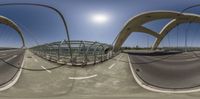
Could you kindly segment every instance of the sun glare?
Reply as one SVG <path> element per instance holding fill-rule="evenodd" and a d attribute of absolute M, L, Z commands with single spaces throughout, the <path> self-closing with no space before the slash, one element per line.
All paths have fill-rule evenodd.
<path fill-rule="evenodd" d="M 108 16 L 101 14 L 97 14 L 92 16 L 92 21 L 96 23 L 100 24 L 104 23 L 108 21 Z"/>

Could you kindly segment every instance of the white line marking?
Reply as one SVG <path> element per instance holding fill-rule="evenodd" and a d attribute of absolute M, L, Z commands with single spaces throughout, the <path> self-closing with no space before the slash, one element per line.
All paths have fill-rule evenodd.
<path fill-rule="evenodd" d="M 84 77 L 70 77 L 67 79 L 74 79 L 79 80 L 92 78 L 97 76 L 99 75 L 95 74 L 90 76 Z"/>
<path fill-rule="evenodd" d="M 3 56 L 8 54 L 2 54 Z"/>
<path fill-rule="evenodd" d="M 44 66 L 40 66 L 49 73 L 51 73 L 51 71 L 46 69 Z"/>
<path fill-rule="evenodd" d="M 38 62 L 38 60 L 36 59 L 33 60 L 36 62 Z"/>
<path fill-rule="evenodd" d="M 119 61 L 120 60 L 123 55 L 122 55 L 116 60 Z"/>
<path fill-rule="evenodd" d="M 22 72 L 22 68 L 24 67 L 24 56 L 23 59 L 20 69 L 16 75 L 12 80 L 5 84 L 1 86 L 0 87 L 0 91 L 6 90 L 7 89 L 13 86 L 18 80 Z"/>
<path fill-rule="evenodd" d="M 189 59 L 184 60 L 186 61 L 194 61 L 200 59 L 198 58 L 193 58 Z"/>
<path fill-rule="evenodd" d="M 4 50 L 0 51 L 1 52 L 6 52 L 13 51 L 17 51 L 17 49 L 14 49 L 10 50 Z"/>
<path fill-rule="evenodd" d="M 13 56 L 5 60 L 6 62 L 11 60 L 16 57 L 17 57 L 17 55 L 13 55 Z"/>
<path fill-rule="evenodd" d="M 150 85 L 146 85 L 146 83 L 145 83 L 138 77 L 133 68 L 129 55 L 128 56 L 129 66 L 131 70 L 133 76 L 136 81 L 139 85 L 145 89 L 156 92 L 169 93 L 187 93 L 196 92 L 200 91 L 200 88 L 199 87 L 195 88 L 187 89 L 176 90 L 170 89 L 172 90 L 168 89 L 164 89 L 156 87 Z"/>
<path fill-rule="evenodd" d="M 110 67 L 109 65 L 109 69 L 110 69 L 116 65 L 114 62 Z"/>

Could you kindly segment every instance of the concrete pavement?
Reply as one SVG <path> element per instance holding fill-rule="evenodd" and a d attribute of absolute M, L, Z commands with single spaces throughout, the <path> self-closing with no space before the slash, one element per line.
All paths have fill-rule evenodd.
<path fill-rule="evenodd" d="M 101 98 L 110 99 L 130 99 L 139 98 L 143 99 L 144 98 L 153 99 L 162 97 L 167 99 L 170 98 L 185 99 L 193 97 L 194 98 L 200 96 L 200 93 L 184 94 L 169 94 L 157 93 L 146 90 L 140 87 L 135 81 L 131 74 L 128 61 L 128 55 L 123 53 L 120 54 L 112 59 L 96 65 L 86 66 L 85 68 L 68 66 L 65 65 L 56 69 L 50 70 L 51 72 L 46 71 L 45 69 L 42 71 L 31 71 L 23 70 L 22 74 L 18 82 L 14 86 L 7 90 L 0 92 L 0 99 L 19 99 L 23 98 L 28 99 L 36 98 L 41 99 L 81 99 L 103 99 Z M 40 66 L 47 68 L 58 66 L 58 65 L 51 62 L 45 60 L 32 54 L 31 52 L 26 52 L 25 57 L 24 63 L 25 68 L 40 69 L 44 69 Z M 70 79 L 73 78 L 77 78 L 77 77 L 85 79 Z M 92 76 L 96 74 L 98 76 Z"/>

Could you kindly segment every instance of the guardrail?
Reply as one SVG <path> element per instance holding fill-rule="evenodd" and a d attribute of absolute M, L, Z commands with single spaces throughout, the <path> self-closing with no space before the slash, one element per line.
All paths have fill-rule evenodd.
<path fill-rule="evenodd" d="M 69 42 L 64 40 L 64 41 L 55 42 L 47 44 L 40 45 L 30 48 L 30 51 L 37 55 L 38 56 L 53 62 L 55 62 L 59 64 L 76 65 L 84 66 L 87 65 L 99 63 L 107 60 L 110 59 L 120 53 L 118 51 L 117 53 L 112 51 L 113 46 L 106 44 L 97 42 L 85 41 L 70 41 L 71 49 L 71 53 L 69 47 Z M 72 56 L 69 54 L 72 53 Z"/>

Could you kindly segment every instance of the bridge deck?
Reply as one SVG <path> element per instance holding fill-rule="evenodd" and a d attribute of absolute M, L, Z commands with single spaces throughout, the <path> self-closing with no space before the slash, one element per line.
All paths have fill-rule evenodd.
<path fill-rule="evenodd" d="M 110 60 L 104 62 L 100 64 L 96 64 L 95 66 L 88 66 L 84 68 L 79 67 L 75 67 L 64 65 L 56 69 L 48 71 L 44 70 L 45 71 L 31 71 L 23 70 L 22 74 L 18 82 L 11 88 L 7 90 L 0 93 L 0 98 L 9 99 L 14 97 L 23 98 L 39 98 L 43 99 L 47 98 L 50 99 L 65 98 L 72 99 L 77 98 L 82 99 L 80 98 L 89 99 L 103 99 L 101 98 L 110 99 L 114 98 L 116 99 L 137 97 L 146 98 L 150 99 L 151 97 L 154 99 L 160 99 L 163 95 L 167 98 L 174 97 L 181 99 L 185 99 L 190 98 L 193 96 L 200 96 L 200 93 L 191 93 L 190 95 L 182 94 L 177 95 L 173 94 L 167 94 L 152 92 L 144 89 L 137 84 L 132 76 L 128 61 L 128 55 L 123 53 L 122 53 Z M 39 69 L 43 69 L 41 66 L 45 68 L 49 68 L 54 67 L 59 65 L 52 62 L 47 61 L 35 55 L 28 51 L 25 55 L 25 68 Z"/>
<path fill-rule="evenodd" d="M 199 86 L 200 86 L 200 71 L 199 73 L 200 67 L 200 57 L 199 59 L 200 53 L 198 52 L 189 52 L 185 53 L 165 53 L 165 55 L 162 54 L 164 53 L 153 53 L 143 54 L 133 53 L 128 55 L 130 55 L 131 63 L 134 65 L 132 65 L 135 70 L 138 77 L 146 83 L 150 85 L 162 88 L 169 89 L 176 89 L 193 88 Z"/>

